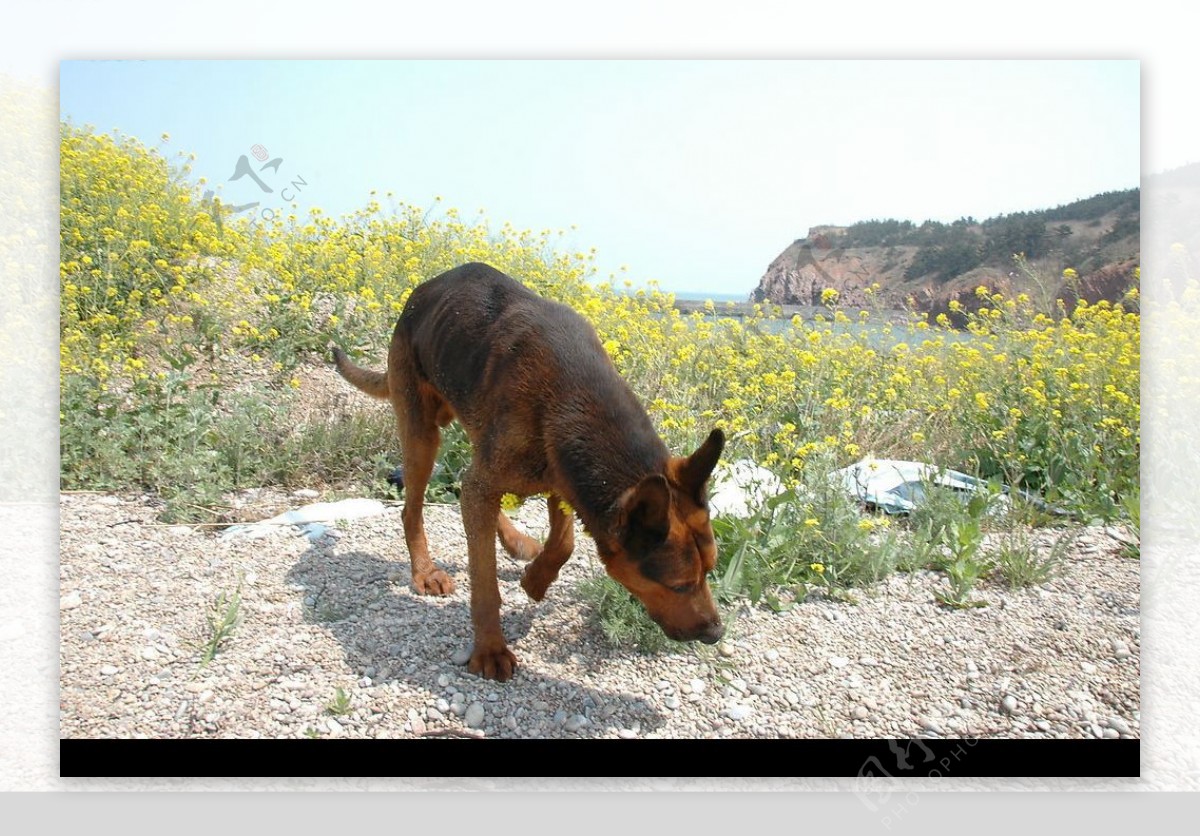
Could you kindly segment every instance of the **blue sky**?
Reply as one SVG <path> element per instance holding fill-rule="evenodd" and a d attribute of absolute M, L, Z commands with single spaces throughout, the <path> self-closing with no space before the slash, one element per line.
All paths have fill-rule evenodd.
<path fill-rule="evenodd" d="M 814 225 L 885 217 L 949 220 L 1052 206 L 1105 191 L 1139 184 L 1139 67 L 1136 61 L 208 61 L 63 62 L 60 77 L 61 114 L 77 123 L 122 131 L 155 146 L 164 132 L 172 137 L 164 149 L 196 153 L 195 174 L 221 185 L 225 200 L 241 204 L 263 196 L 248 178 L 230 182 L 237 159 L 258 143 L 284 161 L 273 183 L 303 179 L 296 202 L 337 215 L 364 206 L 372 189 L 418 205 L 455 206 L 469 219 L 483 208 L 490 224 L 566 231 L 562 247 L 598 250 L 601 279 L 612 273 L 679 291 L 747 295 L 778 252 Z"/>

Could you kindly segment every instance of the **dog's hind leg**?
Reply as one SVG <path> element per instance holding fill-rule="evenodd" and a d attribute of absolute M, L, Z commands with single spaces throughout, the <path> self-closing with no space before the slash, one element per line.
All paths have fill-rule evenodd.
<path fill-rule="evenodd" d="M 544 596 L 550 584 L 557 579 L 559 571 L 572 554 L 574 542 L 573 512 L 564 511 L 561 499 L 552 493 L 548 499 L 550 530 L 545 543 L 537 557 L 527 566 L 521 580 L 521 585 L 533 600 L 540 601 Z"/>
<path fill-rule="evenodd" d="M 509 555 L 514 559 L 526 562 L 534 560 L 541 550 L 541 544 L 535 539 L 517 529 L 506 514 L 502 510 L 497 518 L 497 528 L 501 544 Z"/>
<path fill-rule="evenodd" d="M 463 476 L 460 506 L 468 542 L 468 554 L 471 585 L 471 613 L 474 632 L 474 644 L 468 664 L 470 671 L 489 679 L 508 680 L 517 664 L 515 655 L 508 649 L 500 623 L 500 597 L 496 569 L 496 551 L 497 519 L 500 512 L 500 492 L 492 486 L 481 463 L 476 459 Z"/>

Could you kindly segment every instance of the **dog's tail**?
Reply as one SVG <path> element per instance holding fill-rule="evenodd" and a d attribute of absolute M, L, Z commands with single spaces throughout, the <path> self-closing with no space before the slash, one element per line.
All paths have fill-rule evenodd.
<path fill-rule="evenodd" d="M 354 364 L 339 347 L 333 346 L 332 353 L 336 367 L 340 375 L 360 390 L 373 397 L 387 400 L 390 396 L 390 390 L 386 374 L 365 369 Z"/>

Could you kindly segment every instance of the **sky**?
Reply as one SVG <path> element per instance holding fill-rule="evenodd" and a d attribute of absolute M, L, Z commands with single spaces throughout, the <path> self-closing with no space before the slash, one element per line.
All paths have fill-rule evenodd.
<path fill-rule="evenodd" d="M 888 217 L 944 221 L 1050 207 L 1102 192 L 1138 186 L 1140 174 L 1139 63 L 1133 60 L 873 61 L 65 61 L 60 68 L 61 117 L 105 131 L 118 129 L 162 150 L 195 153 L 194 176 L 204 176 L 228 203 L 244 204 L 265 196 L 248 176 L 232 180 L 238 159 L 257 145 L 281 164 L 260 174 L 280 195 L 288 182 L 298 206 L 340 215 L 365 206 L 372 190 L 418 206 L 456 207 L 469 220 L 482 210 L 489 225 L 565 231 L 558 245 L 571 251 L 597 248 L 598 278 L 655 279 L 666 289 L 684 293 L 747 296 L 775 257 L 812 226 Z"/>

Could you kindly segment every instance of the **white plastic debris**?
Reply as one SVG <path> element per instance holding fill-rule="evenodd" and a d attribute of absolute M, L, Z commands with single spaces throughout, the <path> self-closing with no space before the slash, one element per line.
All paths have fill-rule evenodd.
<path fill-rule="evenodd" d="M 783 484 L 775 474 L 747 459 L 741 459 L 729 465 L 722 464 L 714 472 L 708 498 L 710 513 L 718 517 L 729 516 L 743 518 L 753 515 L 767 499 L 781 494 L 784 490 Z"/>
<path fill-rule="evenodd" d="M 337 521 L 363 518 L 382 514 L 386 508 L 381 501 L 361 498 L 356 498 L 333 502 L 322 502 L 307 505 L 256 523 L 231 526 L 221 534 L 220 539 L 258 539 L 277 531 L 284 526 L 296 527 L 296 534 L 303 534 L 314 542 L 327 532 L 328 525 Z"/>
<path fill-rule="evenodd" d="M 909 514 L 921 503 L 929 486 L 937 486 L 962 492 L 965 498 L 988 488 L 987 482 L 967 474 L 921 462 L 894 460 L 882 460 L 868 457 L 855 464 L 832 473 L 833 478 L 841 483 L 847 491 L 865 504 L 891 514 Z M 1047 504 L 1041 498 L 1022 490 L 1014 491 L 1006 486 L 1000 486 L 1000 495 L 994 498 L 990 511 L 998 511 L 1011 501 L 1008 495 L 1013 493 L 1041 509 L 1056 514 L 1065 515 L 1070 513 Z"/>

